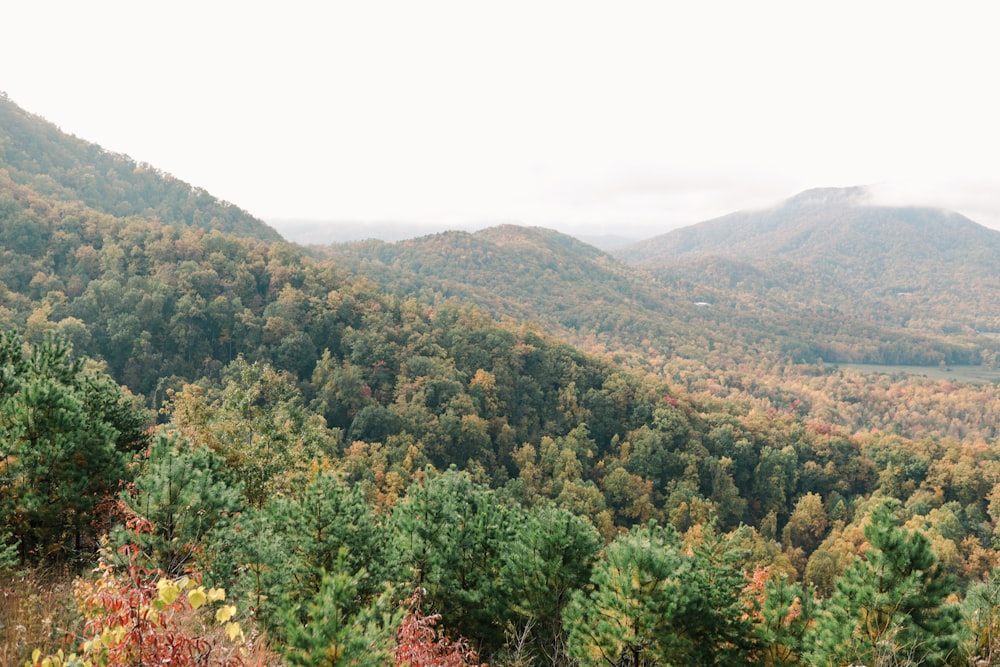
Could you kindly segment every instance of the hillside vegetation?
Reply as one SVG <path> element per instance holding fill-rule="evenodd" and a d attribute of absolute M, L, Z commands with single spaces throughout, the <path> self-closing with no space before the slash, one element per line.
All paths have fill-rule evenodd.
<path fill-rule="evenodd" d="M 384 290 L 418 294 L 425 299 L 457 297 L 477 303 L 497 316 L 539 322 L 547 329 L 593 351 L 630 351 L 638 364 L 662 357 L 704 361 L 715 366 L 727 364 L 719 355 L 739 358 L 762 353 L 804 362 L 947 364 L 993 363 L 998 341 L 974 336 L 971 331 L 950 334 L 901 327 L 836 298 L 801 297 L 801 288 L 785 290 L 761 270 L 748 268 L 737 288 L 712 277 L 744 270 L 731 260 L 712 258 L 705 265 L 711 269 L 638 269 L 619 263 L 606 254 L 555 231 L 506 226 L 475 232 L 449 232 L 390 244 L 377 241 L 335 245 L 322 249 L 323 255 L 379 281 Z"/>
<path fill-rule="evenodd" d="M 546 230 L 501 227 L 474 234 L 448 233 L 401 244 L 368 243 L 308 251 L 249 227 L 198 224 L 228 207 L 213 200 L 189 218 L 170 218 L 147 201 L 119 212 L 105 200 L 70 196 L 61 155 L 85 149 L 96 155 L 73 169 L 95 177 L 94 193 L 139 189 L 149 172 L 104 171 L 106 155 L 15 109 L 30 120 L 14 159 L 0 152 L 0 589 L 0 663 L 40 665 L 368 665 L 963 664 L 997 655 L 1000 476 L 996 387 L 868 375 L 794 362 L 785 345 L 818 321 L 808 308 L 771 323 L 768 310 L 744 311 L 743 296 L 685 281 L 649 278 L 593 248 Z M 876 342 L 933 356 L 981 348 L 935 334 L 908 338 L 877 327 Z M 843 339 L 862 346 L 867 329 L 851 323 Z"/>
<path fill-rule="evenodd" d="M 0 90 L 0 169 L 11 182 L 28 188 L 48 200 L 70 203 L 80 202 L 95 211 L 120 217 L 137 216 L 166 223 L 232 232 L 266 241 L 276 241 L 281 238 L 272 228 L 232 204 L 220 201 L 204 190 L 181 181 L 148 164 L 136 162 L 128 156 L 109 152 L 94 144 L 63 133 L 51 123 L 19 108 Z"/>
<path fill-rule="evenodd" d="M 940 334 L 1000 331 L 1000 234 L 953 212 L 926 208 L 881 206 L 869 203 L 870 194 L 863 188 L 809 190 L 769 210 L 740 212 L 677 230 L 614 252 L 625 261 L 700 284 L 792 304 L 814 303 L 835 309 L 846 317 L 860 317 L 891 328 Z"/>

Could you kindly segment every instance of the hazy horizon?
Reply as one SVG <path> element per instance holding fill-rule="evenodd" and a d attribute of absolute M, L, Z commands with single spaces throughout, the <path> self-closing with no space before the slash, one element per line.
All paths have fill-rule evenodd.
<path fill-rule="evenodd" d="M 304 244 L 320 244 L 375 239 L 392 242 L 448 231 L 474 232 L 491 227 L 507 224 L 552 229 L 604 248 L 622 246 L 627 241 L 639 241 L 739 211 L 767 209 L 799 194 L 795 192 L 779 200 L 763 205 L 732 210 L 698 220 L 671 225 L 621 226 L 594 225 L 588 226 L 572 226 L 555 221 L 540 224 L 514 220 L 486 220 L 452 224 L 421 221 L 387 220 L 382 221 L 295 219 L 274 218 L 266 221 L 288 240 Z M 911 206 L 937 208 L 950 211 L 954 210 L 931 197 L 897 187 L 886 186 L 858 185 L 869 191 L 865 203 L 881 206 Z M 992 220 L 993 226 L 966 214 L 972 221 L 1000 232 L 1000 220 Z"/>
<path fill-rule="evenodd" d="M 986 226 L 1000 229 L 1000 133 L 993 131 L 1000 101 L 987 83 L 1000 56 L 990 7 L 957 5 L 942 9 L 901 2 L 840 2 L 835 9 L 788 1 L 687 3 L 511 2 L 491 7 L 454 1 L 353 3 L 289 3 L 278 8 L 178 0 L 167 11 L 155 5 L 109 0 L 86 4 L 58 0 L 9 6 L 6 19 L 15 29 L 0 44 L 0 87 L 19 106 L 113 152 L 125 153 L 236 204 L 263 220 L 378 221 L 443 228 L 509 221 L 585 235 L 616 234 L 642 238 L 744 209 L 766 206 L 809 188 L 878 184 L 904 203 L 953 209 Z"/>

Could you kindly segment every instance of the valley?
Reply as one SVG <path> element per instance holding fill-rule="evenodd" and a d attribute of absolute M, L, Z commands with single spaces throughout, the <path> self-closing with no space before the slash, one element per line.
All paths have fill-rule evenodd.
<path fill-rule="evenodd" d="M 890 375 L 919 376 L 930 378 L 935 380 L 977 384 L 997 384 L 1000 380 L 1000 370 L 979 365 L 973 366 L 964 366 L 960 365 L 943 367 L 919 366 L 901 366 L 866 364 L 843 364 L 843 368 L 859 371 L 865 373 Z"/>
<path fill-rule="evenodd" d="M 871 205 L 864 188 L 807 190 L 768 210 L 738 212 L 631 245 L 607 238 L 608 252 L 551 229 L 513 225 L 431 234 L 408 240 L 297 246 L 248 212 L 153 168 L 71 136 L 0 97 L 0 657 L 4 664 L 133 665 L 147 648 L 164 664 L 416 665 L 415 654 L 434 656 L 423 664 L 574 665 L 608 664 L 833 665 L 871 658 L 863 629 L 915 664 L 964 665 L 999 647 L 1000 517 L 1000 339 L 977 332 L 1000 330 L 1000 234 L 946 210 Z"/>

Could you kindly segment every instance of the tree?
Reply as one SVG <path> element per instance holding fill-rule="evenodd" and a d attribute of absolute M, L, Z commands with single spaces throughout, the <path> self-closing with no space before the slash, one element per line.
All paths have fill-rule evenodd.
<path fill-rule="evenodd" d="M 392 635 L 400 614 L 390 612 L 386 601 L 381 599 L 357 609 L 356 601 L 358 576 L 364 572 L 350 573 L 341 550 L 336 568 L 324 575 L 318 594 L 300 610 L 293 607 L 286 612 L 286 630 L 287 640 L 284 651 L 289 664 L 301 667 L 337 667 L 343 665 L 354 667 L 382 667 L 390 662 L 393 644 Z"/>
<path fill-rule="evenodd" d="M 786 573 L 773 574 L 768 566 L 756 569 L 745 590 L 755 607 L 753 614 L 758 644 L 757 661 L 767 667 L 783 667 L 798 664 L 806 646 L 803 640 L 813 620 L 813 592 L 796 583 L 790 581 Z"/>
<path fill-rule="evenodd" d="M 980 664 L 995 665 L 1000 657 L 1000 572 L 995 570 L 988 578 L 972 585 L 967 592 L 963 601 L 963 617 L 970 630 L 966 650 L 972 664 Z"/>
<path fill-rule="evenodd" d="M 274 517 L 265 510 L 250 508 L 232 519 L 219 526 L 209 535 L 205 552 L 209 555 L 208 573 L 214 582 L 227 588 L 265 627 L 273 636 L 281 637 L 284 629 L 284 615 L 288 607 L 286 603 L 287 593 L 295 589 L 297 571 L 288 564 L 293 563 L 292 546 L 287 538 L 275 524 Z"/>
<path fill-rule="evenodd" d="M 202 550 L 203 542 L 216 525 L 243 507 L 239 488 L 230 487 L 225 483 L 222 459 L 206 447 L 195 447 L 180 438 L 160 433 L 150 447 L 142 471 L 122 497 L 131 514 L 149 519 L 153 526 L 152 533 L 140 535 L 143 551 L 152 558 L 156 566 L 171 576 L 179 576 L 191 565 L 190 560 Z M 117 542 L 123 542 L 135 535 L 133 531 L 124 531 L 120 528 L 114 532 Z"/>
<path fill-rule="evenodd" d="M 283 593 L 292 601 L 313 596 L 318 593 L 323 575 L 334 571 L 341 551 L 348 570 L 357 573 L 356 587 L 359 599 L 368 600 L 385 579 L 385 529 L 375 521 L 372 509 L 364 499 L 360 487 L 347 485 L 338 474 L 327 470 L 317 470 L 303 489 L 296 489 L 292 496 L 277 497 L 269 503 L 266 511 L 276 529 L 284 538 L 289 557 L 285 566 L 294 576 L 293 588 Z"/>
<path fill-rule="evenodd" d="M 515 602 L 515 609 L 523 625 L 530 626 L 533 647 L 545 658 L 546 664 L 560 665 L 568 663 L 562 615 L 574 592 L 583 588 L 590 580 L 593 564 L 601 544 L 600 537 L 595 528 L 585 520 L 565 510 L 553 507 L 543 507 L 530 512 L 516 534 L 506 557 L 503 573 L 503 587 Z"/>
<path fill-rule="evenodd" d="M 752 635 L 750 619 L 743 608 L 741 594 L 745 581 L 741 572 L 726 562 L 730 556 L 722 541 L 712 535 L 696 548 L 685 546 L 671 526 L 662 527 L 653 522 L 617 539 L 606 549 L 604 558 L 595 568 L 589 592 L 578 592 L 565 611 L 570 653 L 585 665 L 626 665 L 633 667 L 667 664 L 742 665 L 747 663 Z"/>
<path fill-rule="evenodd" d="M 182 392 L 174 393 L 167 409 L 173 424 L 181 434 L 195 444 L 207 446 L 223 457 L 229 470 L 242 485 L 247 502 L 254 508 L 262 508 L 273 494 L 290 489 L 294 480 L 304 484 L 311 460 L 331 455 L 339 444 L 340 432 L 327 428 L 323 418 L 308 411 L 291 378 L 264 364 L 250 364 L 240 357 L 225 369 L 225 383 L 219 395 L 209 395 L 197 385 L 187 385 Z"/>
<path fill-rule="evenodd" d="M 15 569 L 19 563 L 19 542 L 15 541 L 7 529 L 0 529 L 0 576 L 6 575 Z"/>
<path fill-rule="evenodd" d="M 899 504 L 889 501 L 876 505 L 864 530 L 869 547 L 862 556 L 855 559 L 840 578 L 836 580 L 834 593 L 824 606 L 811 633 L 812 649 L 808 656 L 817 665 L 865 664 L 874 667 L 887 667 L 891 665 L 945 665 L 955 657 L 959 644 L 960 610 L 947 599 L 956 589 L 953 578 L 944 572 L 924 535 L 898 528 L 894 514 Z"/>
<path fill-rule="evenodd" d="M 394 556 L 398 579 L 408 587 L 421 587 L 427 590 L 425 601 L 430 608 L 443 614 L 448 630 L 478 643 L 479 652 L 486 656 L 503 646 L 504 628 L 512 613 L 510 596 L 501 577 L 505 557 L 522 518 L 516 510 L 503 505 L 494 492 L 473 482 L 468 474 L 452 469 L 440 475 L 427 470 L 423 477 L 410 485 L 406 498 L 394 510 L 389 523 L 391 533 L 390 554 Z"/>
<path fill-rule="evenodd" d="M 87 368 L 84 360 L 73 358 L 68 344 L 51 337 L 26 349 L 15 332 L 0 335 L 0 509 L 14 537 L 20 541 L 23 554 L 60 556 L 70 550 L 81 551 L 84 537 L 90 537 L 99 504 L 110 496 L 126 476 L 125 455 L 144 446 L 148 436 L 143 431 L 146 416 L 124 392 L 108 378 Z"/>
<path fill-rule="evenodd" d="M 826 512 L 820 495 L 810 492 L 802 496 L 797 502 L 782 533 L 782 539 L 786 552 L 799 572 L 804 572 L 806 565 L 806 560 L 820 543 L 826 532 L 828 521 Z"/>

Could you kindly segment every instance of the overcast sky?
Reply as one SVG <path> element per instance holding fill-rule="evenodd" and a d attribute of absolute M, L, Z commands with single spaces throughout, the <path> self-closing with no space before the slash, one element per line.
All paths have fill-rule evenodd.
<path fill-rule="evenodd" d="M 167 171 L 282 227 L 280 220 L 393 221 L 451 226 L 517 222 L 580 232 L 645 236 L 740 209 L 766 205 L 811 187 L 875 184 L 900 201 L 953 207 L 981 223 L 1000 228 L 1000 54 L 995 5 L 985 2 L 602 2 L 568 1 L 344 2 L 32 1 L 6 3 L 0 45 L 0 87 L 18 104 L 78 136 Z"/>

